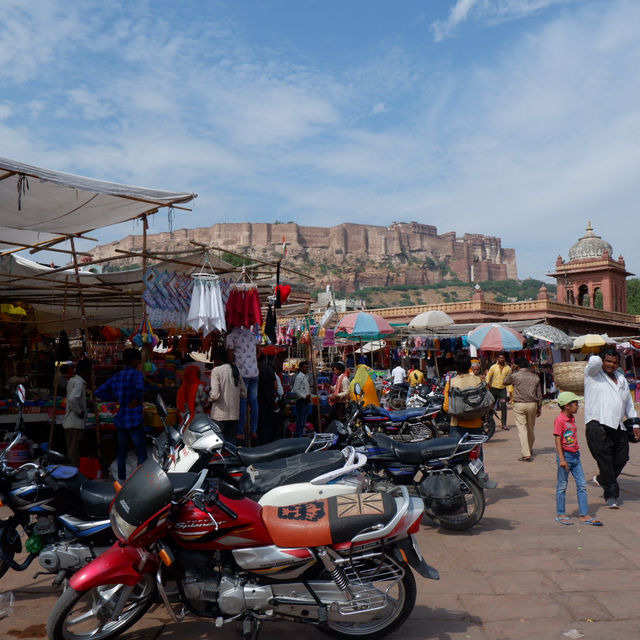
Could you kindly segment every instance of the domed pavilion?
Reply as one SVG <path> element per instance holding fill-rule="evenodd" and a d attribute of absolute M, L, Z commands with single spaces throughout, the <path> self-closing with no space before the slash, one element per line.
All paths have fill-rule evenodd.
<path fill-rule="evenodd" d="M 627 295 L 626 278 L 632 274 L 626 271 L 625 262 L 621 255 L 614 261 L 612 246 L 595 233 L 589 220 L 585 234 L 569 250 L 567 263 L 559 255 L 556 264 L 556 273 L 549 274 L 557 279 L 557 302 L 623 313 L 627 313 Z"/>

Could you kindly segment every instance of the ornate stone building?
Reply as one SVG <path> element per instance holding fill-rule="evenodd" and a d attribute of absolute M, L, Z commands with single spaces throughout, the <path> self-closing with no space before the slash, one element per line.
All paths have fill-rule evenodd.
<path fill-rule="evenodd" d="M 556 271 L 550 275 L 557 279 L 557 300 L 562 303 L 623 313 L 627 313 L 627 296 L 626 277 L 633 274 L 626 271 L 624 258 L 620 255 L 617 260 L 613 259 L 613 250 L 610 244 L 595 234 L 589 220 L 586 232 L 569 250 L 567 263 L 559 255 L 556 264 Z"/>

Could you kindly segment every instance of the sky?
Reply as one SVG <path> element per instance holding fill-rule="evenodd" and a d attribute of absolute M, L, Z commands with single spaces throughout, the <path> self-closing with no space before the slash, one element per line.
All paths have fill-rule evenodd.
<path fill-rule="evenodd" d="M 302 225 L 327 226 L 348 222 L 387 225 L 394 221 L 416 221 L 437 226 L 438 232 L 477 233 L 502 237 L 502 246 L 516 249 L 519 276 L 543 278 L 583 233 L 588 220 L 634 273 L 640 274 L 634 222 L 640 189 L 640 2 L 629 0 L 257 0 L 114 1 L 4 0 L 0 20 L 0 156 L 44 167 L 140 186 L 198 193 L 191 213 L 176 211 L 173 228 L 196 227 L 222 222 L 296 222 Z M 139 223 L 127 223 L 93 233 L 105 243 L 141 229 Z M 151 224 L 151 233 L 168 229 L 169 215 L 160 212 Z"/>

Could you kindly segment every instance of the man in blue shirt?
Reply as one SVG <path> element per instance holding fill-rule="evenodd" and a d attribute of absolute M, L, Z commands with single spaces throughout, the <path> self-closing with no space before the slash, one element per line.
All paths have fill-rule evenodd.
<path fill-rule="evenodd" d="M 141 354 L 136 348 L 129 348 L 124 350 L 123 357 L 125 367 L 110 378 L 96 390 L 95 395 L 104 400 L 119 403 L 119 410 L 114 420 L 117 432 L 118 450 L 117 456 L 118 480 L 122 482 L 126 479 L 126 458 L 129 446 L 129 439 L 134 444 L 139 465 L 147 459 L 143 423 L 143 375 L 139 368 L 141 361 Z"/>

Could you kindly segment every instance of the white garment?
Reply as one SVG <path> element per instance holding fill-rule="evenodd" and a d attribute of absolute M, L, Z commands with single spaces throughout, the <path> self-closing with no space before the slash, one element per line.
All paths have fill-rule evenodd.
<path fill-rule="evenodd" d="M 66 411 L 62 422 L 64 429 L 84 429 L 87 414 L 86 395 L 86 382 L 80 375 L 75 375 L 68 381 L 67 386 Z"/>
<path fill-rule="evenodd" d="M 195 277 L 191 301 L 189 311 L 187 317 L 187 323 L 196 330 L 202 329 L 204 337 L 217 328 L 221 331 L 226 331 L 225 310 L 222 300 L 221 288 L 218 281 Z"/>
<path fill-rule="evenodd" d="M 393 384 L 400 384 L 404 382 L 406 377 L 406 373 L 404 369 L 398 364 L 391 372 L 392 376 L 392 380 Z"/>
<path fill-rule="evenodd" d="M 585 369 L 585 423 L 595 420 L 602 424 L 614 429 L 618 429 L 622 421 L 627 418 L 637 417 L 627 382 L 623 374 L 619 370 L 615 372 L 615 381 L 603 371 L 602 366 L 603 362 L 599 355 L 591 355 Z"/>
<path fill-rule="evenodd" d="M 310 395 L 311 391 L 308 375 L 300 372 L 296 376 L 292 389 L 292 393 L 296 396 L 296 399 L 303 399 Z"/>

